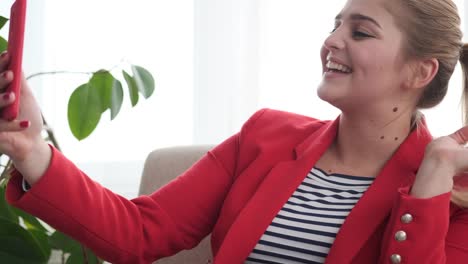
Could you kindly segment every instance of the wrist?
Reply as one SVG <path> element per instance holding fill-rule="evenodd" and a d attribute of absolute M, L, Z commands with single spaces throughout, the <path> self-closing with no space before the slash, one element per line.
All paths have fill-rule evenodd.
<path fill-rule="evenodd" d="M 410 193 L 413 196 L 417 198 L 428 198 L 436 196 L 445 193 L 450 192 L 453 188 L 453 178 L 454 172 L 452 168 L 443 164 L 443 163 L 425 160 L 421 165 L 416 176 L 413 186 Z"/>
<path fill-rule="evenodd" d="M 24 178 L 30 185 L 34 185 L 42 176 L 45 172 L 49 166 L 52 155 L 52 151 L 50 147 L 47 142 L 42 139 L 33 144 L 29 152 L 20 160 L 12 160 L 13 164 L 18 171 L 22 174 Z"/>

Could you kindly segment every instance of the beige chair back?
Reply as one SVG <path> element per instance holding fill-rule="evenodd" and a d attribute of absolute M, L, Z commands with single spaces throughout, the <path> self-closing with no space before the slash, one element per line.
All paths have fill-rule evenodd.
<path fill-rule="evenodd" d="M 182 173 L 204 155 L 207 151 L 213 147 L 212 145 L 194 145 L 192 146 L 183 146 L 158 149 L 150 153 L 146 159 L 140 184 L 139 195 L 145 195 L 150 194 L 164 185 Z M 161 264 L 205 264 L 211 262 L 212 256 L 210 242 L 210 236 L 205 237 L 198 246 L 190 250 L 185 250 L 175 255 L 157 261 L 154 263 Z"/>

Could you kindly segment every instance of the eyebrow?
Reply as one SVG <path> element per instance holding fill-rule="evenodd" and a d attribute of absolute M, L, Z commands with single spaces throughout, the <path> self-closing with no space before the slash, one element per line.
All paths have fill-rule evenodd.
<path fill-rule="evenodd" d="M 378 22 L 374 19 L 368 16 L 363 15 L 358 13 L 355 13 L 350 15 L 351 20 L 361 20 L 368 21 L 374 24 L 381 29 L 383 29 L 382 28 Z M 339 20 L 343 17 L 342 14 L 338 14 L 335 18 L 335 20 Z"/>

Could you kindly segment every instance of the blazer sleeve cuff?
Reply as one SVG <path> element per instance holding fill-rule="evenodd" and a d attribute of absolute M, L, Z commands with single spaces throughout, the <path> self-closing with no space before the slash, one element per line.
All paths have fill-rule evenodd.
<path fill-rule="evenodd" d="M 17 207 L 22 207 L 21 205 L 27 201 L 30 200 L 31 192 L 42 189 L 46 188 L 48 189 L 51 183 L 49 178 L 53 177 L 51 170 L 56 159 L 58 150 L 54 146 L 49 145 L 52 151 L 51 161 L 49 166 L 42 177 L 31 187 L 24 179 L 21 173 L 14 167 L 11 173 L 11 177 L 8 183 L 6 193 L 6 198 L 9 203 Z"/>
<path fill-rule="evenodd" d="M 451 192 L 447 192 L 430 198 L 418 198 L 410 195 L 411 186 L 401 187 L 398 191 L 400 195 L 397 204 L 398 204 L 407 208 L 414 208 L 418 211 L 425 212 L 429 211 L 434 212 L 435 209 L 434 206 L 441 207 L 441 209 L 446 209 L 448 217 L 449 209 L 449 204 L 451 197 Z"/>
<path fill-rule="evenodd" d="M 410 195 L 410 187 L 403 187 L 398 190 L 399 195 L 394 204 L 390 217 L 389 224 L 386 231 L 383 256 L 386 261 L 397 255 L 406 263 L 427 263 L 421 260 L 433 260 L 442 261 L 445 257 L 445 238 L 447 234 L 449 226 L 450 203 L 451 193 L 447 192 L 430 198 L 417 198 Z M 415 254 L 415 252 L 425 252 L 421 255 Z"/>

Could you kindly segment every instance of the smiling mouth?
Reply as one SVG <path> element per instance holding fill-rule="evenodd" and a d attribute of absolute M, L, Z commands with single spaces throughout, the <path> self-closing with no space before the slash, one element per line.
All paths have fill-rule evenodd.
<path fill-rule="evenodd" d="M 336 62 L 330 61 L 328 61 L 326 65 L 326 71 L 329 72 L 345 73 L 346 74 L 352 73 L 352 69 L 351 68 L 347 66 Z"/>

